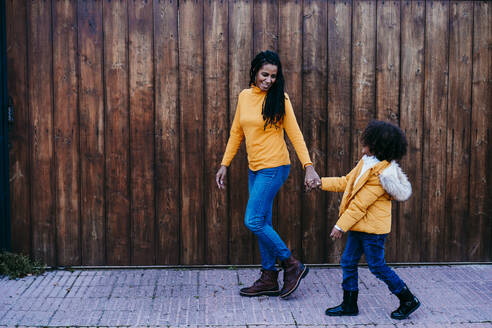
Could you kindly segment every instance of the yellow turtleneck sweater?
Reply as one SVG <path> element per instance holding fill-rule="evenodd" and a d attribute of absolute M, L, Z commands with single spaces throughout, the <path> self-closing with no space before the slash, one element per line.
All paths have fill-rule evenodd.
<path fill-rule="evenodd" d="M 246 142 L 246 148 L 248 156 L 249 168 L 253 171 L 290 164 L 290 158 L 284 138 L 284 129 L 294 147 L 299 159 L 304 167 L 312 163 L 303 137 L 296 120 L 292 105 L 286 93 L 285 96 L 285 115 L 281 124 L 277 124 L 277 128 L 271 125 L 264 128 L 265 123 L 262 116 L 262 105 L 266 92 L 253 85 L 250 89 L 245 89 L 240 93 L 234 119 L 231 128 L 230 135 L 221 165 L 229 166 L 245 136 Z"/>

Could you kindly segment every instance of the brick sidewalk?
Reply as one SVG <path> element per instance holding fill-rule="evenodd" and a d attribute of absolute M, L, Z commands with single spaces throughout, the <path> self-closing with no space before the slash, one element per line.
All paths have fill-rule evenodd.
<path fill-rule="evenodd" d="M 335 318 L 324 316 L 325 307 L 337 305 L 341 299 L 341 268 L 311 268 L 310 272 L 297 291 L 287 301 L 276 297 L 245 298 L 238 295 L 238 290 L 254 281 L 258 276 L 259 269 L 157 269 L 135 270 L 61 271 L 48 272 L 40 276 L 14 280 L 0 277 L 0 326 L 153 326 L 176 327 L 334 327 L 368 326 L 373 327 L 492 327 L 492 265 L 469 265 L 465 266 L 437 266 L 399 267 L 395 269 L 423 304 L 410 318 L 401 322 L 391 319 L 389 315 L 398 305 L 397 298 L 365 268 L 360 269 L 359 316 Z"/>

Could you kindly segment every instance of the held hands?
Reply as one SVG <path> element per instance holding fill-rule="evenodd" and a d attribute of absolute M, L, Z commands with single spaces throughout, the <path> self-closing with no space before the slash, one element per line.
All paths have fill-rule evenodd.
<path fill-rule="evenodd" d="M 315 188 L 317 188 L 321 186 L 321 180 L 319 176 L 312 165 L 305 167 L 305 171 L 306 170 L 304 183 L 306 192 L 307 191 L 309 191 Z"/>
<path fill-rule="evenodd" d="M 223 165 L 221 165 L 221 166 L 217 172 L 216 175 L 216 182 L 219 189 L 225 189 L 225 180 L 227 173 L 227 167 Z"/>
<path fill-rule="evenodd" d="M 304 183 L 307 192 L 308 191 L 321 186 L 321 180 L 319 176 L 315 171 L 313 166 L 306 167 L 306 171 Z M 216 174 L 216 182 L 219 189 L 225 189 L 225 180 L 227 173 L 227 167 L 222 164 Z"/>

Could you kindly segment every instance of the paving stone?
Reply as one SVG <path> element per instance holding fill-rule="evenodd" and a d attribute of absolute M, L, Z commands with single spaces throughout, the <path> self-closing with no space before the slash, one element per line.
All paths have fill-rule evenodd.
<path fill-rule="evenodd" d="M 341 285 L 342 273 L 340 268 L 312 268 L 297 291 L 285 300 L 277 297 L 262 297 L 246 298 L 239 296 L 239 289 L 254 282 L 260 275 L 259 268 L 233 269 L 178 270 L 174 269 L 122 270 L 56 271 L 15 280 L 0 279 L 0 326 L 75 326 L 218 327 L 274 328 L 279 327 L 450 327 L 492 327 L 492 265 L 468 265 L 464 266 L 441 266 L 399 267 L 393 268 L 410 287 L 422 302 L 422 307 L 403 322 L 391 319 L 389 315 L 399 304 L 398 299 L 390 293 L 385 284 L 374 277 L 366 267 L 359 267 L 359 301 L 360 315 L 353 317 L 329 317 L 324 314 L 325 308 L 340 304 L 343 296 Z M 278 280 L 282 283 L 282 272 Z"/>
<path fill-rule="evenodd" d="M 25 311 L 11 310 L 6 313 L 5 314 L 1 319 L 0 325 L 14 326 L 21 322 L 26 313 Z"/>

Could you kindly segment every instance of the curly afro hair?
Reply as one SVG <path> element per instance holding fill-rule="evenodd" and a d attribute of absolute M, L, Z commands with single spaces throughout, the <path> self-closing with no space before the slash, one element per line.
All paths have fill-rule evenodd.
<path fill-rule="evenodd" d="M 387 122 L 382 121 L 372 120 L 367 126 L 363 132 L 361 138 L 361 142 L 363 146 L 367 146 L 372 154 L 380 161 L 387 160 L 385 161 L 399 160 L 407 153 L 407 141 L 404 132 L 397 126 Z"/>

